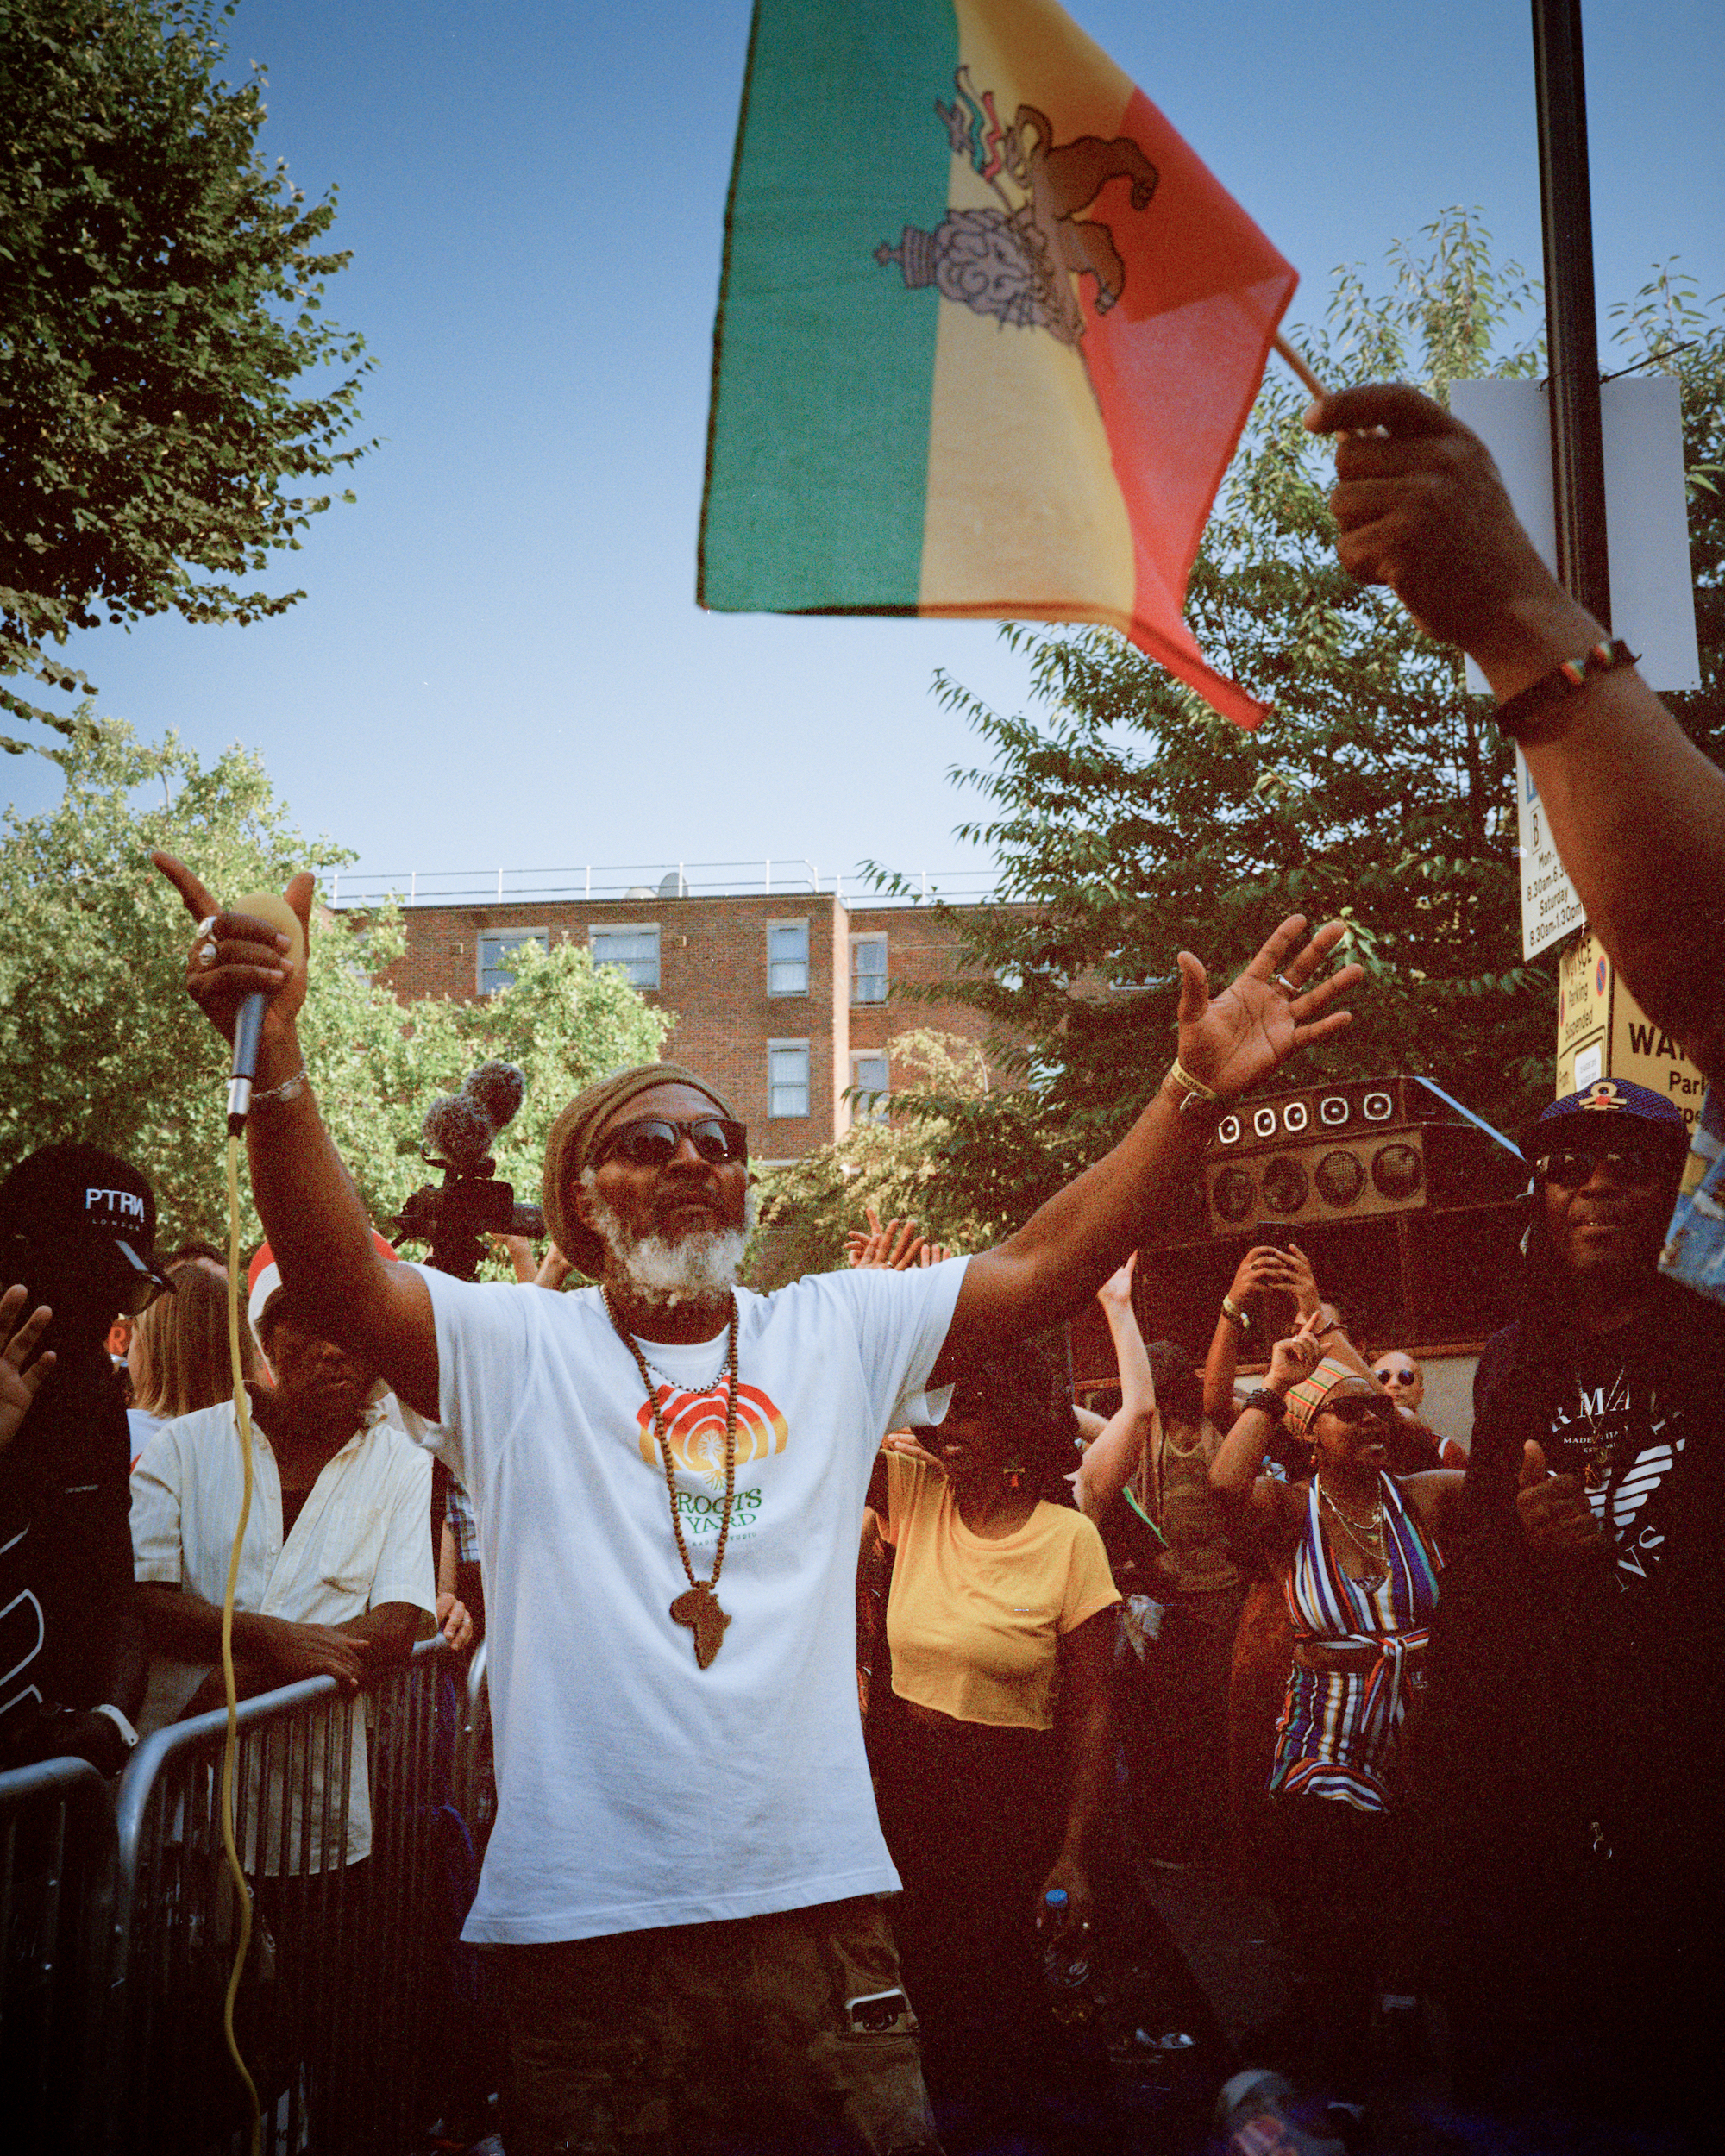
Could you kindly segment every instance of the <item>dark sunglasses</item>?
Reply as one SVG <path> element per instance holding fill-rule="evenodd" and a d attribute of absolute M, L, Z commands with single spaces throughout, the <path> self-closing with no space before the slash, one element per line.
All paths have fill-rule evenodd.
<path fill-rule="evenodd" d="M 173 1283 L 154 1271 L 128 1242 L 116 1238 L 112 1245 L 117 1277 L 116 1308 L 120 1314 L 137 1318 L 163 1294 L 174 1293 Z"/>
<path fill-rule="evenodd" d="M 1664 1151 L 1634 1144 L 1619 1148 L 1590 1150 L 1571 1150 L 1540 1156 L 1535 1164 L 1543 1179 L 1567 1188 L 1579 1188 L 1590 1179 L 1596 1167 L 1603 1163 L 1613 1168 L 1625 1181 L 1644 1182 L 1653 1181 L 1666 1170 L 1667 1158 Z"/>
<path fill-rule="evenodd" d="M 594 1166 L 618 1156 L 637 1167 L 662 1167 L 672 1160 L 686 1136 L 703 1161 L 714 1165 L 748 1160 L 747 1126 L 737 1120 L 708 1115 L 689 1120 L 655 1117 L 639 1119 L 624 1125 L 602 1139 L 593 1159 Z"/>
<path fill-rule="evenodd" d="M 1346 1426 L 1353 1426 L 1374 1420 L 1389 1425 L 1394 1411 L 1386 1400 L 1371 1398 L 1362 1395 L 1348 1395 L 1339 1401 L 1326 1404 L 1320 1412 L 1333 1416 Z"/>

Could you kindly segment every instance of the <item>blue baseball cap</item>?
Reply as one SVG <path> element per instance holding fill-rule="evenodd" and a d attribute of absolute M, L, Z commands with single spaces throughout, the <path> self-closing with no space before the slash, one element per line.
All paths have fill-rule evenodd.
<path fill-rule="evenodd" d="M 1651 1140 L 1669 1147 L 1674 1163 L 1687 1150 L 1688 1131 L 1683 1113 L 1662 1094 L 1626 1080 L 1604 1078 L 1552 1102 L 1521 1132 L 1521 1149 L 1530 1162 L 1557 1150 L 1578 1148 L 1604 1152 L 1631 1140 L 1645 1144 Z"/>

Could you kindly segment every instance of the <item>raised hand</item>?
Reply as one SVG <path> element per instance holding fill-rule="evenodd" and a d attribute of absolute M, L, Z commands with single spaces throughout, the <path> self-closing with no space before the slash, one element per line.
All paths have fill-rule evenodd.
<path fill-rule="evenodd" d="M 291 956 L 289 939 L 267 921 L 224 912 L 194 873 L 170 855 L 154 851 L 151 861 L 177 891 L 198 928 L 187 957 L 186 987 L 194 1002 L 217 1032 L 231 1041 L 240 1004 L 246 995 L 260 990 L 271 998 L 262 1031 L 266 1044 L 289 1037 L 306 992 L 310 904 L 316 889 L 315 877 L 304 872 L 291 880 L 284 896 L 302 925 L 301 953 L 297 960 Z"/>
<path fill-rule="evenodd" d="M 916 1265 L 925 1245 L 914 1220 L 891 1219 L 883 1229 L 875 1207 L 866 1207 L 869 1231 L 853 1230 L 847 1232 L 847 1252 L 851 1268 L 906 1269 Z"/>
<path fill-rule="evenodd" d="M 1323 1357 L 1322 1333 L 1327 1326 L 1321 1309 L 1308 1313 L 1294 1333 L 1276 1344 L 1265 1382 L 1267 1388 L 1284 1394 L 1311 1374 Z"/>
<path fill-rule="evenodd" d="M 1229 1292 L 1230 1299 L 1238 1306 L 1244 1306 L 1250 1295 L 1285 1288 L 1291 1294 L 1295 1289 L 1296 1274 L 1288 1254 L 1275 1245 L 1261 1244 L 1251 1247 L 1239 1263 Z"/>
<path fill-rule="evenodd" d="M 1321 1301 L 1310 1258 L 1297 1246 L 1290 1244 L 1287 1254 L 1288 1276 L 1285 1282 L 1294 1294 L 1297 1309 L 1302 1319 L 1319 1309 Z"/>
<path fill-rule="evenodd" d="M 1135 1250 L 1097 1291 L 1097 1300 L 1103 1305 L 1105 1311 L 1110 1307 L 1124 1310 L 1131 1310 L 1132 1285 L 1138 1254 Z"/>
<path fill-rule="evenodd" d="M 1183 950 L 1177 955 L 1182 981 L 1178 1011 L 1180 1063 L 1192 1077 L 1226 1098 L 1243 1094 L 1269 1076 L 1297 1049 L 1325 1037 L 1351 1024 L 1351 1013 L 1333 1007 L 1337 998 L 1364 978 L 1363 967 L 1351 963 L 1320 981 L 1319 970 L 1346 931 L 1343 921 L 1331 921 L 1308 938 L 1304 915 L 1286 918 L 1226 990 L 1212 1000 L 1204 967 L 1194 954 Z"/>
<path fill-rule="evenodd" d="M 1367 385 L 1320 398 L 1304 416 L 1308 430 L 1339 435 L 1331 507 L 1339 528 L 1338 553 L 1343 567 L 1360 582 L 1388 584 L 1428 635 L 1462 645 L 1488 667 L 1529 637 L 1552 634 L 1562 652 L 1579 652 L 1598 634 L 1596 625 L 1560 588 L 1520 524 L 1491 456 L 1479 439 L 1438 404 L 1407 385 Z"/>
<path fill-rule="evenodd" d="M 30 1408 L 45 1378 L 53 1367 L 56 1357 L 51 1350 L 32 1357 L 53 1313 L 48 1305 L 39 1306 L 26 1317 L 25 1309 L 29 1299 L 27 1288 L 19 1283 L 8 1288 L 0 1299 L 0 1451 L 9 1444 Z"/>

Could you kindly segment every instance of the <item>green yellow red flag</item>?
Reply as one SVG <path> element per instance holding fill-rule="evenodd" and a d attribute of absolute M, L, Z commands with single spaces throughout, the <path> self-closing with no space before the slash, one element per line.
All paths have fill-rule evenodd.
<path fill-rule="evenodd" d="M 1111 624 L 1243 726 L 1256 724 L 1262 707 L 1207 663 L 1182 619 L 1187 580 L 1214 496 L 1259 384 L 1296 275 L 1145 97 L 1051 0 L 756 0 L 731 192 L 715 353 L 698 598 L 713 610 L 1024 618 Z"/>

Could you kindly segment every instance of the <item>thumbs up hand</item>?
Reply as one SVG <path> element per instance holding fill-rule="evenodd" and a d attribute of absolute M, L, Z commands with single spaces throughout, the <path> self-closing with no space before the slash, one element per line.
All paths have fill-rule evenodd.
<path fill-rule="evenodd" d="M 1527 1547 L 1541 1554 L 1560 1556 L 1602 1549 L 1604 1539 L 1577 1476 L 1548 1473 L 1544 1450 L 1536 1441 L 1525 1443 L 1516 1494 L 1516 1507 Z"/>

